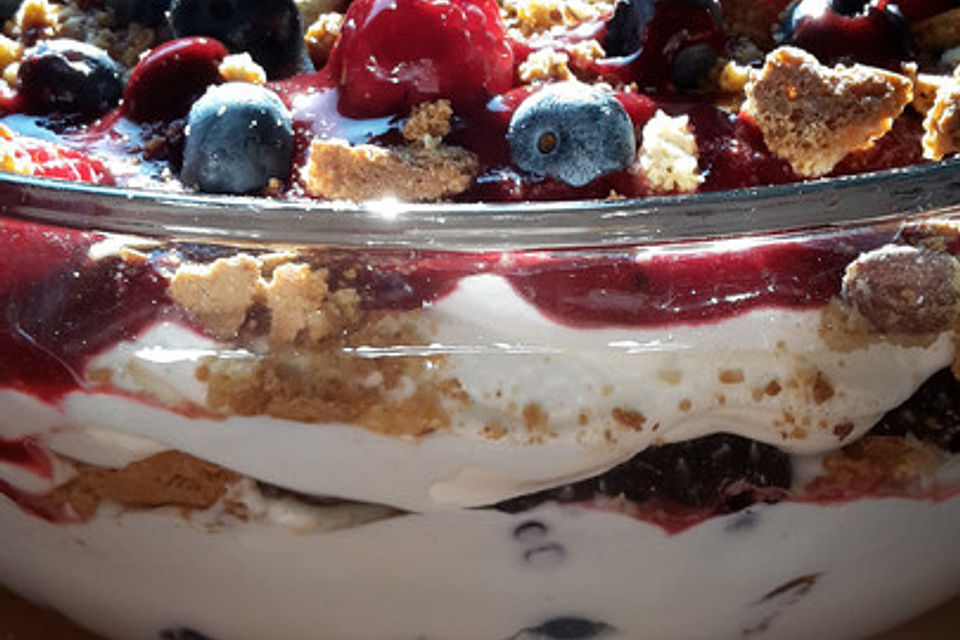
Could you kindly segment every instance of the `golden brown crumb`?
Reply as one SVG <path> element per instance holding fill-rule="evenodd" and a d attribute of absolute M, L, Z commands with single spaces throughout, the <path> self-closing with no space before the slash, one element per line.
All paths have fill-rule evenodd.
<path fill-rule="evenodd" d="M 42 500 L 48 508 L 67 504 L 81 521 L 93 516 L 101 502 L 108 501 L 128 507 L 140 507 L 177 506 L 194 509 L 208 509 L 224 494 L 228 486 L 241 478 L 238 474 L 211 463 L 180 452 L 166 451 L 133 463 L 121 469 L 109 469 L 83 464 L 76 464 L 76 474 L 71 480 L 55 489 Z"/>
<path fill-rule="evenodd" d="M 60 7 L 46 0 L 24 0 L 14 18 L 14 32 L 27 42 L 32 44 L 36 39 L 53 37 L 57 32 Z"/>
<path fill-rule="evenodd" d="M 923 123 L 925 134 L 922 141 L 925 159 L 940 160 L 945 156 L 960 151 L 960 80 L 955 77 L 939 86 L 933 103 L 927 113 Z"/>
<path fill-rule="evenodd" d="M 343 140 L 314 140 L 311 146 L 307 170 L 307 190 L 311 195 L 333 199 L 361 201 L 392 197 L 404 201 L 436 201 L 462 192 L 469 187 L 477 170 L 477 164 L 474 155 L 461 148 L 445 146 L 435 149 L 409 148 L 386 148 L 367 144 L 354 146 Z"/>
<path fill-rule="evenodd" d="M 294 0 L 298 10 L 301 15 L 304 25 L 310 25 L 320 18 L 324 14 L 335 12 L 342 12 L 348 3 L 346 0 Z"/>
<path fill-rule="evenodd" d="M 543 48 L 533 52 L 518 66 L 518 77 L 524 83 L 570 80 L 572 76 L 568 63 L 570 58 L 566 53 L 550 48 Z"/>
<path fill-rule="evenodd" d="M 99 47 L 108 52 L 110 56 L 126 67 L 133 67 L 144 52 L 160 43 L 161 35 L 153 28 L 134 22 L 122 27 L 116 24 L 111 13 L 102 8 L 87 6 L 91 3 L 84 3 L 77 0 L 68 0 L 60 5 L 57 35 L 82 41 Z"/>
<path fill-rule="evenodd" d="M 584 22 L 597 19 L 612 12 L 616 0 L 502 0 L 501 5 L 501 15 L 509 33 L 516 38 L 525 38 L 538 33 L 549 31 L 554 28 L 572 28 Z"/>
<path fill-rule="evenodd" d="M 308 55 L 316 68 L 320 69 L 325 65 L 336 41 L 340 34 L 344 16 L 340 13 L 332 12 L 320 15 L 307 29 L 305 35 L 305 43 Z"/>
<path fill-rule="evenodd" d="M 746 88 L 747 100 L 743 109 L 753 117 L 771 151 L 785 159 L 798 174 L 807 177 L 816 177 L 829 173 L 838 162 L 851 151 L 866 147 L 889 130 L 894 120 L 912 99 L 912 85 L 907 77 L 880 69 L 859 65 L 847 67 L 840 65 L 832 69 L 820 64 L 812 55 L 794 47 L 782 47 L 768 54 L 763 70 L 755 74 Z"/>
<path fill-rule="evenodd" d="M 270 335 L 271 343 L 294 342 L 299 333 L 309 327 L 311 316 L 321 308 L 329 292 L 327 284 L 327 273 L 324 269 L 314 271 L 306 264 L 289 263 L 277 267 L 272 274 L 272 278 L 265 288 L 266 305 L 271 311 Z"/>
<path fill-rule="evenodd" d="M 186 265 L 177 271 L 169 286 L 169 293 L 175 302 L 190 311 L 213 336 L 220 338 L 234 337 L 246 318 L 247 312 L 259 290 L 260 284 L 260 271 L 256 260 L 248 255 L 240 254 L 229 258 L 220 259 L 209 265 Z"/>
<path fill-rule="evenodd" d="M 265 70 L 253 60 L 249 53 L 244 52 L 226 56 L 220 64 L 218 70 L 221 77 L 225 82 L 245 82 L 253 84 L 265 84 L 267 78 Z"/>
<path fill-rule="evenodd" d="M 921 49 L 942 51 L 960 45 L 960 8 L 955 8 L 915 23 L 911 25 L 911 32 L 915 45 Z"/>
<path fill-rule="evenodd" d="M 444 99 L 435 101 L 420 103 L 413 108 L 410 115 L 403 124 L 402 131 L 405 140 L 412 143 L 419 143 L 425 148 L 435 149 L 439 146 L 439 142 L 450 132 L 453 110 L 449 100 Z"/>
<path fill-rule="evenodd" d="M 723 384 L 738 384 L 743 382 L 745 378 L 742 369 L 724 369 L 719 372 L 718 377 L 719 381 Z"/>
<path fill-rule="evenodd" d="M 643 427 L 646 422 L 646 418 L 641 412 L 619 408 L 614 408 L 611 412 L 611 418 L 617 423 L 623 427 L 630 430 L 639 432 L 643 430 Z"/>
<path fill-rule="evenodd" d="M 823 462 L 824 473 L 813 481 L 806 489 L 811 496 L 836 497 L 868 493 L 875 496 L 901 494 L 921 487 L 924 479 L 943 462 L 944 455 L 930 445 L 900 437 L 866 436 L 848 445 L 841 450 L 828 455 Z M 847 428 L 840 425 L 842 433 Z"/>

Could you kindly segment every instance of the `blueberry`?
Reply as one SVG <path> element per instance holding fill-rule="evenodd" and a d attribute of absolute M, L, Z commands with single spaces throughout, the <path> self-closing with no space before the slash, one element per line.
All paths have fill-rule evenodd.
<path fill-rule="evenodd" d="M 172 0 L 169 12 L 169 21 L 175 37 L 196 36 L 208 36 L 219 40 L 232 52 L 248 52 L 257 63 L 262 66 L 271 79 L 289 76 L 312 68 L 305 50 L 301 17 L 294 0 Z"/>
<path fill-rule="evenodd" d="M 290 169 L 293 150 L 292 118 L 287 108 L 273 92 L 259 85 L 235 82 L 211 87 L 192 107 L 189 113 L 181 177 L 184 183 L 205 192 L 241 194 L 257 191 L 265 187 L 272 178 L 285 179 Z"/>
<path fill-rule="evenodd" d="M 607 56 L 619 57 L 632 55 L 642 49 L 647 36 L 648 29 L 658 12 L 660 0 L 619 0 L 616 5 L 614 14 L 606 24 L 606 32 L 602 42 Z M 688 0 L 687 4 L 707 10 L 715 23 L 722 24 L 722 10 L 719 0 Z M 664 22 L 679 34 L 684 30 L 684 24 L 673 24 L 677 21 L 673 15 Z M 673 0 L 666 0 L 665 5 L 678 6 L 684 3 Z M 682 11 L 691 7 L 681 7 Z M 665 34 L 668 38 L 675 34 Z"/>
<path fill-rule="evenodd" d="M 627 168 L 633 162 L 636 152 L 634 128 L 623 106 L 609 93 L 589 85 L 576 82 L 563 82 L 547 86 L 529 97 L 517 108 L 511 119 L 507 135 L 516 167 L 533 174 L 550 176 L 572 186 L 583 186 L 602 175 Z"/>
<path fill-rule="evenodd" d="M 569 616 L 553 618 L 536 627 L 529 630 L 545 639 L 554 640 L 585 640 L 597 638 L 610 632 L 613 628 L 608 624 L 578 617 Z"/>
<path fill-rule="evenodd" d="M 792 484 L 792 469 L 789 456 L 775 447 L 730 434 L 716 434 L 688 441 L 648 448 L 627 461 L 594 478 L 520 497 L 498 504 L 497 508 L 510 513 L 522 512 L 546 501 L 565 503 L 584 501 L 596 496 L 623 496 L 637 504 L 656 499 L 690 508 L 709 509 L 718 514 L 739 511 L 759 502 L 772 502 L 781 499 Z"/>
<path fill-rule="evenodd" d="M 0 20 L 6 21 L 11 18 L 17 11 L 21 3 L 21 0 L 0 0 Z"/>
<path fill-rule="evenodd" d="M 105 7 L 111 11 L 118 25 L 126 25 L 132 22 L 148 26 L 158 26 L 164 21 L 166 12 L 170 5 L 170 0 L 105 0 Z"/>
<path fill-rule="evenodd" d="M 874 435 L 893 436 L 904 436 L 911 435 L 921 441 L 931 443 L 950 453 L 960 453 L 960 383 L 949 369 L 942 369 L 925 382 L 905 403 L 887 413 L 870 433 Z"/>
<path fill-rule="evenodd" d="M 676 89 L 681 91 L 697 89 L 715 66 L 719 57 L 713 47 L 705 43 L 701 43 L 688 46 L 678 51 L 673 60 L 673 83 Z"/>
<path fill-rule="evenodd" d="M 105 114 L 119 103 L 124 87 L 121 68 L 106 52 L 95 46 L 68 39 L 41 40 L 37 45 L 25 53 L 18 72 L 18 85 L 32 113 L 60 113 L 66 115 L 80 115 L 87 119 Z"/>
<path fill-rule="evenodd" d="M 606 26 L 606 34 L 603 41 L 604 50 L 608 55 L 617 57 L 630 55 L 640 49 L 647 26 L 654 16 L 655 12 L 655 0 L 620 0 L 616 5 L 614 13 Z"/>

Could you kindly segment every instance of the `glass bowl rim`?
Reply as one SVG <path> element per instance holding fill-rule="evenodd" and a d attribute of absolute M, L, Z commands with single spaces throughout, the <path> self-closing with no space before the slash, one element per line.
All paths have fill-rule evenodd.
<path fill-rule="evenodd" d="M 837 227 L 960 210 L 960 162 L 959 158 L 936 163 L 802 182 L 696 194 L 657 196 L 647 198 L 506 203 L 406 203 L 388 200 L 360 203 L 163 192 L 95 185 L 8 173 L 0 174 L 0 212 L 7 217 L 89 231 L 208 242 L 400 248 L 464 251 L 537 249 L 637 245 L 779 233 L 825 227 Z"/>

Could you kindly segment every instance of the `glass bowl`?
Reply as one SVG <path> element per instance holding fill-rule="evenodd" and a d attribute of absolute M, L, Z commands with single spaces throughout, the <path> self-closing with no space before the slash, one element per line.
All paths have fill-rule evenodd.
<path fill-rule="evenodd" d="M 4 174 L 0 183 L 0 583 L 110 638 L 406 640 L 856 638 L 880 631 L 954 594 L 959 588 L 960 388 L 956 380 L 960 293 L 960 162 L 945 163 L 847 178 L 713 194 L 614 201 L 511 205 L 330 204 L 134 192 Z"/>

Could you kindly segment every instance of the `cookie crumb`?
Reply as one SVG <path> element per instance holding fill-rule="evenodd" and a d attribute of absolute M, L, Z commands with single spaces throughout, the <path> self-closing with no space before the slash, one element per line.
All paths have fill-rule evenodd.
<path fill-rule="evenodd" d="M 229 258 L 221 258 L 210 264 L 192 264 L 181 267 L 172 278 L 168 290 L 172 299 L 195 316 L 215 338 L 228 338 L 235 336 L 246 318 L 247 312 L 259 290 L 260 284 L 260 274 L 257 261 L 249 255 L 240 254 Z"/>
<path fill-rule="evenodd" d="M 477 170 L 477 163 L 474 155 L 459 147 L 444 146 L 434 149 L 402 148 L 389 148 L 366 144 L 353 146 L 341 139 L 313 140 L 307 168 L 307 191 L 310 195 L 334 199 L 361 201 L 393 197 L 403 201 L 434 201 L 463 192 L 469 187 Z"/>
<path fill-rule="evenodd" d="M 923 124 L 925 133 L 922 140 L 924 157 L 933 160 L 941 160 L 944 156 L 960 151 L 960 79 L 953 77 L 938 87 L 933 103 L 927 112 Z"/>
<path fill-rule="evenodd" d="M 441 141 L 451 130 L 452 107 L 449 100 L 442 99 L 436 101 L 420 103 L 412 108 L 411 114 L 403 124 L 402 133 L 406 142 L 417 143 L 427 149 L 437 149 Z"/>
<path fill-rule="evenodd" d="M 804 51 L 793 47 L 781 47 L 767 55 L 764 67 L 755 73 L 745 88 L 747 99 L 743 110 L 755 120 L 769 149 L 787 161 L 797 174 L 809 178 L 825 175 L 849 152 L 866 147 L 889 130 L 894 120 L 912 100 L 912 84 L 906 76 L 862 65 L 827 67 L 819 63 L 815 57 Z"/>
<path fill-rule="evenodd" d="M 316 69 L 321 69 L 326 63 L 340 34 L 344 17 L 341 13 L 331 12 L 320 15 L 307 29 L 304 38 L 307 52 Z"/>
<path fill-rule="evenodd" d="M 644 125 L 639 155 L 639 163 L 641 171 L 653 190 L 660 192 L 694 192 L 705 179 L 699 170 L 696 138 L 690 129 L 688 115 L 672 117 L 660 110 Z"/>
<path fill-rule="evenodd" d="M 529 84 L 534 82 L 563 81 L 571 79 L 572 74 L 568 65 L 569 57 L 566 53 L 550 48 L 544 48 L 532 52 L 518 67 L 518 77 L 524 83 Z"/>
<path fill-rule="evenodd" d="M 267 78 L 265 70 L 253 60 L 248 52 L 227 55 L 220 64 L 218 70 L 221 77 L 225 82 L 244 82 L 262 85 L 266 83 Z"/>

